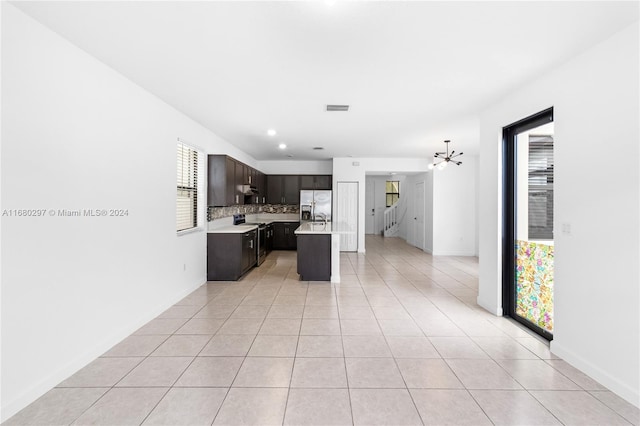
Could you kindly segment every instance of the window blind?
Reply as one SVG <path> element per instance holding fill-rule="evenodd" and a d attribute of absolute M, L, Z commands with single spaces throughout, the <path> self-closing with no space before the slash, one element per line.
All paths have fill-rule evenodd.
<path fill-rule="evenodd" d="M 198 185 L 198 152 L 194 149 L 178 141 L 177 146 L 177 194 L 176 211 L 177 231 L 181 231 L 197 227 Z"/>
<path fill-rule="evenodd" d="M 554 177 L 553 136 L 547 135 L 529 135 L 529 142 L 528 188 L 528 227 L 529 239 L 553 240 L 553 189 Z"/>

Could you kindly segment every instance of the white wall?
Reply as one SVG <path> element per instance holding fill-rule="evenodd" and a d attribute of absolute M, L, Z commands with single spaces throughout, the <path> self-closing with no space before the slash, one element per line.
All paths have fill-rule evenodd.
<path fill-rule="evenodd" d="M 225 153 L 255 166 L 254 160 L 74 46 L 4 1 L 2 5 L 2 209 L 128 209 L 129 217 L 72 217 L 2 218 L 2 313 L 1 413 L 4 420 L 206 281 L 206 234 L 201 231 L 177 237 L 176 232 L 175 204 L 176 142 L 178 137 L 209 152 Z"/>
<path fill-rule="evenodd" d="M 461 158 L 463 164 L 459 166 L 451 165 L 442 170 L 433 170 L 433 245 L 432 249 L 434 255 L 447 255 L 472 256 L 476 255 L 475 247 L 476 211 L 476 187 L 475 183 L 477 158 L 468 154 Z"/>
<path fill-rule="evenodd" d="M 308 161 L 286 160 L 280 161 L 258 161 L 256 168 L 266 174 L 315 174 L 319 175 L 324 174 L 328 175 L 332 174 L 332 161 L 328 160 L 320 161 Z"/>
<path fill-rule="evenodd" d="M 462 166 L 449 166 L 443 170 L 434 170 L 427 173 L 410 176 L 405 183 L 405 193 L 408 199 L 406 219 L 403 224 L 403 233 L 408 244 L 416 246 L 414 215 L 414 208 L 415 188 L 417 183 L 424 182 L 425 200 L 425 222 L 424 251 L 436 255 L 476 256 L 477 214 L 477 190 L 476 180 L 477 157 L 465 155 Z"/>
<path fill-rule="evenodd" d="M 480 206 L 479 210 L 480 254 L 480 285 L 478 303 L 494 313 L 501 313 L 501 230 L 501 160 L 501 128 L 553 105 L 555 132 L 554 228 L 559 231 L 563 225 L 570 225 L 571 233 L 555 232 L 555 327 L 551 350 L 634 404 L 640 405 L 640 301 L 638 271 L 639 247 L 639 103 L 639 27 L 636 23 L 508 96 L 483 113 L 481 120 Z"/>
<path fill-rule="evenodd" d="M 475 169 L 475 195 L 476 215 L 475 238 L 475 250 L 476 256 L 479 256 L 480 251 L 479 247 L 480 247 L 479 221 L 480 209 L 480 164 L 483 158 L 477 157 L 476 158 L 477 163 Z"/>
<path fill-rule="evenodd" d="M 433 254 L 434 220 L 434 172 L 424 174 L 422 179 L 425 183 L 425 246 L 424 251 Z M 420 179 L 419 175 L 418 179 Z"/>

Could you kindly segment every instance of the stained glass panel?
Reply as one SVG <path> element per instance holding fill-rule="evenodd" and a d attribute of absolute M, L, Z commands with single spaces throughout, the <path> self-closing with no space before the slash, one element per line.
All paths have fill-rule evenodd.
<path fill-rule="evenodd" d="M 538 242 L 517 240 L 516 249 L 516 287 L 517 295 L 516 314 L 548 331 L 553 333 L 553 308 L 554 246 Z"/>

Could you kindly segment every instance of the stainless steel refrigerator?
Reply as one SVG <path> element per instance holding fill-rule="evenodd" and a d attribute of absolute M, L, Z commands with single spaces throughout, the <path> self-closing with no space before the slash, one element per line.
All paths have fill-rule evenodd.
<path fill-rule="evenodd" d="M 332 190 L 302 190 L 300 193 L 300 217 L 301 221 L 331 221 L 332 205 Z"/>

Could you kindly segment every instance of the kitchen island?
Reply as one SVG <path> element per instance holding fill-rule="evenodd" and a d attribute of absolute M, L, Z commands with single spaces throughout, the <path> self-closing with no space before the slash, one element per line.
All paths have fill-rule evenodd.
<path fill-rule="evenodd" d="M 330 281 L 336 283 L 340 283 L 340 248 L 339 244 L 340 240 L 339 231 L 333 228 L 336 226 L 331 222 L 302 222 L 300 227 L 295 232 L 297 239 L 297 271 L 302 281 Z"/>

